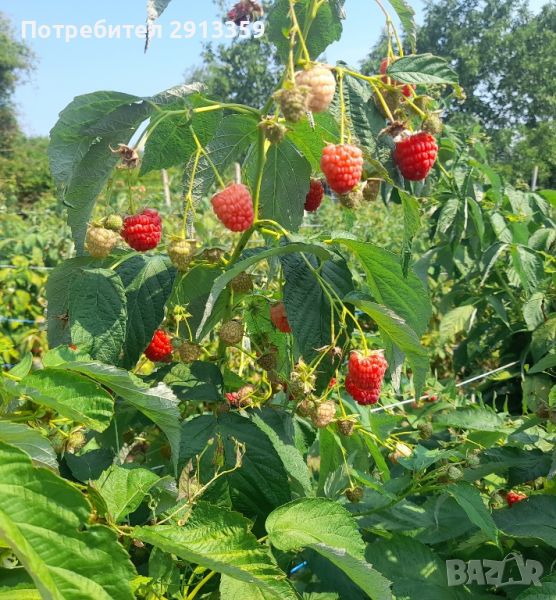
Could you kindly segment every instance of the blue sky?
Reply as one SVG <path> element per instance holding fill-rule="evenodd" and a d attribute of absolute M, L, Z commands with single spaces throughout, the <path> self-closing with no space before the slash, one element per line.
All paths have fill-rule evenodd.
<path fill-rule="evenodd" d="M 182 82 L 184 71 L 200 63 L 199 57 L 204 41 L 201 32 L 189 39 L 171 39 L 172 21 L 192 21 L 198 24 L 205 20 L 210 22 L 220 17 L 211 0 L 173 0 L 160 20 L 163 30 L 163 38 L 154 40 L 147 54 L 143 54 L 143 40 L 137 38 L 127 39 L 122 35 L 121 39 L 75 39 L 68 43 L 55 37 L 54 32 L 49 39 L 25 39 L 38 57 L 38 65 L 28 82 L 18 88 L 15 96 L 21 127 L 29 135 L 46 135 L 57 119 L 57 114 L 77 95 L 102 89 L 120 91 L 140 95 L 150 95 Z M 96 0 L 92 2 L 76 2 L 72 0 L 0 0 L 0 10 L 11 19 L 17 37 L 21 38 L 21 25 L 23 21 L 36 21 L 38 25 L 93 25 L 101 19 L 112 25 L 142 25 L 145 18 L 145 0 Z M 382 17 L 372 0 L 346 0 L 345 6 L 347 15 L 342 40 L 329 47 L 326 54 L 328 61 L 333 62 L 340 58 L 354 65 L 361 60 L 377 38 L 383 25 Z M 420 20 L 423 4 L 422 0 L 410 0 Z M 531 0 L 532 7 L 537 8 L 543 4 L 543 0 Z"/>

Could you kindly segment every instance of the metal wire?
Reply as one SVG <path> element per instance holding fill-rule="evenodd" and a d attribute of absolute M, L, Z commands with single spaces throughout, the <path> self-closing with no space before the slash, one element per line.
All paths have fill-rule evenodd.
<path fill-rule="evenodd" d="M 461 382 L 457 383 L 455 387 L 458 388 L 462 387 L 471 383 L 485 378 L 496 373 L 517 365 L 521 361 L 515 361 L 487 372 L 470 378 Z M 402 401 L 370 409 L 369 413 L 375 413 L 399 406 L 415 402 L 418 400 L 426 400 L 431 395 L 427 394 L 422 396 L 418 399 L 414 398 L 407 399 Z"/>

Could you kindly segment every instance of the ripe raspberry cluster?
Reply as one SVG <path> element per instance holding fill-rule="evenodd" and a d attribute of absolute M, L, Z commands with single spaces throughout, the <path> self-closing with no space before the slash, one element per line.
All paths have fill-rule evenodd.
<path fill-rule="evenodd" d="M 374 404 L 378 402 L 383 380 L 388 364 L 381 351 L 373 351 L 367 357 L 356 351 L 355 351 L 351 353 L 348 363 L 348 374 L 345 381 L 346 390 L 354 399 L 358 404 L 365 405 Z"/>
<path fill-rule="evenodd" d="M 155 332 L 151 341 L 145 351 L 145 356 L 150 360 L 154 362 L 167 362 L 170 360 L 173 350 L 171 339 L 163 330 L 158 329 Z"/>
<path fill-rule="evenodd" d="M 321 204 L 325 193 L 324 188 L 322 183 L 319 179 L 315 179 L 311 178 L 309 191 L 306 197 L 304 209 L 309 212 L 313 212 L 317 210 Z"/>
<path fill-rule="evenodd" d="M 330 144 L 324 148 L 321 160 L 321 169 L 324 174 L 331 189 L 338 194 L 346 194 L 355 188 L 361 179 L 363 163 L 362 151 L 355 146 L 348 144 L 342 144 L 336 145 Z"/>
<path fill-rule="evenodd" d="M 248 188 L 242 184 L 231 184 L 222 191 L 213 196 L 211 202 L 216 215 L 226 228 L 234 232 L 239 232 L 247 230 L 253 224 L 254 218 L 254 212 L 252 199 Z"/>
<path fill-rule="evenodd" d="M 422 180 L 426 178 L 433 166 L 436 160 L 438 152 L 438 147 L 435 138 L 428 133 L 423 131 L 404 138 L 396 143 L 394 154 L 394 160 L 404 178 L 409 180 L 416 181 Z"/>
<path fill-rule="evenodd" d="M 158 212 L 154 209 L 147 208 L 138 214 L 127 217 L 124 221 L 121 235 L 131 248 L 141 252 L 147 251 L 155 248 L 161 240 L 162 234 L 162 222 Z"/>
<path fill-rule="evenodd" d="M 263 8 L 260 3 L 254 0 L 240 0 L 227 12 L 227 19 L 234 22 L 238 26 L 247 21 L 248 22 L 254 20 L 263 16 L 264 12 Z"/>

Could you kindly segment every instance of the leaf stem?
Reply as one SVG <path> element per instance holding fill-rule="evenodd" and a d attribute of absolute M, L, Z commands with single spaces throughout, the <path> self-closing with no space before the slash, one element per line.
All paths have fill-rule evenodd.
<path fill-rule="evenodd" d="M 186 600 L 193 600 L 197 595 L 197 594 L 204 585 L 218 573 L 215 571 L 211 571 L 198 583 L 192 591 L 187 597 Z"/>

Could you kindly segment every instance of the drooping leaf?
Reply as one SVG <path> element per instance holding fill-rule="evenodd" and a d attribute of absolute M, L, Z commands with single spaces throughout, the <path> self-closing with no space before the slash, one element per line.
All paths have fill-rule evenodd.
<path fill-rule="evenodd" d="M 68 306 L 70 329 L 72 343 L 78 346 L 85 346 L 92 357 L 102 362 L 112 363 L 118 361 L 125 337 L 127 321 L 127 304 L 123 284 L 119 276 L 114 271 L 98 268 L 86 268 L 81 270 L 72 280 L 69 290 L 69 301 Z"/>
<path fill-rule="evenodd" d="M 196 146 L 191 127 L 202 145 L 206 145 L 212 138 L 222 118 L 222 111 L 216 111 L 197 113 L 184 112 L 172 114 L 163 117 L 153 130 L 146 143 L 141 166 L 141 176 L 153 170 L 165 169 L 177 165 L 188 163 L 196 148 Z M 191 98 L 190 102 L 192 106 L 199 106 L 203 101 L 195 101 Z"/>
<path fill-rule="evenodd" d="M 323 348 L 335 345 L 342 347 L 346 336 L 341 334 L 336 341 L 333 336 L 341 331 L 340 320 L 330 301 L 330 297 L 345 298 L 353 289 L 352 277 L 345 261 L 341 256 L 334 255 L 319 266 L 317 259 L 312 255 L 290 254 L 281 257 L 285 281 L 283 297 L 290 326 L 299 351 L 307 363 L 311 362 Z M 336 363 L 327 356 L 319 366 L 322 376 L 322 385 L 328 385 Z M 318 268 L 319 278 L 314 274 Z"/>
<path fill-rule="evenodd" d="M 480 491 L 472 485 L 464 482 L 461 482 L 456 484 L 452 484 L 446 487 L 446 492 L 452 496 L 463 509 L 471 521 L 483 531 L 488 538 L 496 542 L 498 538 L 498 530 L 490 512 L 484 504 Z"/>
<path fill-rule="evenodd" d="M 125 288 L 125 292 L 128 318 L 126 328 L 123 361 L 123 366 L 130 369 L 135 365 L 141 354 L 150 342 L 155 331 L 163 321 L 165 306 L 171 292 L 176 272 L 167 256 L 157 255 L 153 256 L 145 255 L 139 255 L 125 261 L 117 268 L 117 272 L 121 279 Z M 106 360 L 103 362 L 115 362 Z"/>
<path fill-rule="evenodd" d="M 391 76 L 394 80 L 410 84 L 458 84 L 458 78 L 457 73 L 453 70 L 445 59 L 429 54 L 422 54 L 420 55 L 410 55 L 400 58 L 389 65 L 387 69 L 387 74 Z"/>
<path fill-rule="evenodd" d="M 136 96 L 115 92 L 101 91 L 79 96 L 72 101 L 61 113 L 58 121 L 50 133 L 49 157 L 51 170 L 59 191 L 60 200 L 68 210 L 68 220 L 79 253 L 83 252 L 83 245 L 87 226 L 96 198 L 101 191 L 119 157 L 111 150 L 118 147 L 118 143 L 127 144 L 136 129 L 150 114 L 151 106 Z"/>
<path fill-rule="evenodd" d="M 0 442 L 0 538 L 11 548 L 32 578 L 42 597 L 52 600 L 133 600 L 130 582 L 134 575 L 134 569 L 126 552 L 118 542 L 116 534 L 104 525 L 88 526 L 91 509 L 85 497 L 78 489 L 46 469 L 34 468 L 28 455 L 20 450 Z"/>
<path fill-rule="evenodd" d="M 515 504 L 510 508 L 499 509 L 493 512 L 494 521 L 498 527 L 504 534 L 514 537 L 541 540 L 553 548 L 556 548 L 556 497 L 547 495 L 540 495 L 531 497 Z"/>
<path fill-rule="evenodd" d="M 317 59 L 330 44 L 340 39 L 342 32 L 342 21 L 344 17 L 343 8 L 344 0 L 337 0 L 321 4 L 317 13 L 312 21 L 310 28 L 306 28 L 310 0 L 297 0 L 295 4 L 296 15 L 301 28 L 305 31 L 306 46 L 312 59 Z M 289 14 L 289 0 L 276 0 L 268 14 L 268 24 L 266 33 L 270 41 L 276 45 L 278 53 L 283 62 L 287 62 L 289 50 L 289 42 L 288 35 L 291 25 L 291 20 Z"/>
<path fill-rule="evenodd" d="M 416 34 L 417 30 L 415 20 L 415 12 L 409 3 L 405 0 L 388 0 L 389 4 L 393 7 L 401 22 L 403 29 L 410 44 L 411 50 L 415 53 L 416 43 Z"/>
<path fill-rule="evenodd" d="M 270 542 L 280 550 L 289 551 L 304 547 L 313 549 L 339 568 L 364 591 L 372 598 L 379 600 L 391 599 L 390 582 L 373 569 L 371 565 L 364 560 L 364 545 L 355 521 L 345 508 L 333 501 L 322 498 L 308 498 L 294 501 L 279 508 L 269 515 L 266 524 Z"/>
<path fill-rule="evenodd" d="M 303 220 L 305 199 L 309 189 L 311 170 L 311 165 L 291 141 L 286 140 L 279 144 L 272 144 L 268 150 L 264 168 L 260 196 L 260 218 L 274 220 L 290 231 L 297 231 Z M 250 156 L 247 168 L 250 178 L 255 171 L 257 154 L 253 152 Z"/>
<path fill-rule="evenodd" d="M 199 159 L 198 165 L 192 185 L 192 195 L 195 201 L 199 201 L 208 195 L 216 180 L 214 168 L 222 175 L 231 164 L 240 160 L 242 156 L 246 154 L 248 149 L 257 138 L 257 120 L 249 115 L 235 114 L 224 117 L 219 123 L 213 136 L 205 148 L 206 154 Z M 193 158 L 191 158 L 185 170 L 183 177 L 184 189 L 189 189 L 191 183 L 190 179 L 193 174 Z"/>
<path fill-rule="evenodd" d="M 284 411 L 279 411 L 268 408 L 262 408 L 261 410 L 253 413 L 251 418 L 257 426 L 268 436 L 277 452 L 290 478 L 294 480 L 298 485 L 303 494 L 308 496 L 313 495 L 310 474 L 307 464 L 299 450 L 295 447 L 294 432 L 294 427 L 292 417 Z"/>
<path fill-rule="evenodd" d="M 240 514 L 200 501 L 183 525 L 157 525 L 149 527 L 135 527 L 134 537 L 190 562 L 195 563 L 243 582 L 255 585 L 285 600 L 294 600 L 298 597 L 291 587 L 284 574 L 273 562 L 267 550 L 259 544 L 250 530 L 251 523 Z"/>
<path fill-rule="evenodd" d="M 138 507 L 150 489 L 155 485 L 159 478 L 155 473 L 143 468 L 126 468 L 113 464 L 109 469 L 103 472 L 99 479 L 93 483 L 94 488 L 103 498 L 110 516 L 116 522 L 120 521 Z"/>
<path fill-rule="evenodd" d="M 439 328 L 441 342 L 453 341 L 457 334 L 468 331 L 468 326 L 476 312 L 474 305 L 462 305 L 451 310 L 442 316 Z"/>
<path fill-rule="evenodd" d="M 391 310 L 404 320 L 420 337 L 426 329 L 432 313 L 432 309 L 427 291 L 422 282 L 411 269 L 408 276 L 404 278 L 399 261 L 393 253 L 369 243 L 348 239 L 339 238 L 334 240 L 346 246 L 355 253 L 361 262 L 367 275 L 367 283 L 376 301 Z"/>
<path fill-rule="evenodd" d="M 172 460 L 176 467 L 179 454 L 180 426 L 180 413 L 178 407 L 178 401 L 175 395 L 165 383 L 159 383 L 156 387 L 150 388 L 131 373 L 119 368 L 90 361 L 92 362 L 69 362 L 58 365 L 56 369 L 74 371 L 85 375 L 106 386 L 123 399 L 138 410 L 158 426 L 168 438 L 172 451 Z"/>
<path fill-rule="evenodd" d="M 183 424 L 181 438 L 180 465 L 197 456 L 206 447 L 209 440 L 219 438 L 223 444 L 223 461 L 225 468 L 230 469 L 236 465 L 237 455 L 234 440 L 246 446 L 241 467 L 226 476 L 234 508 L 249 516 L 258 516 L 265 517 L 275 508 L 291 499 L 287 473 L 278 453 L 267 435 L 251 421 L 235 413 L 228 413 L 216 418 L 207 415 L 196 417 Z M 215 450 L 213 443 L 211 452 L 206 452 L 207 460 L 211 460 L 211 455 Z"/>
<path fill-rule="evenodd" d="M 4 420 L 0 420 L 0 442 L 14 446 L 26 452 L 37 466 L 44 466 L 54 470 L 58 470 L 58 465 L 55 452 L 47 438 L 41 434 L 38 430 L 21 423 L 17 423 Z"/>
<path fill-rule="evenodd" d="M 46 285 L 46 295 L 48 303 L 48 342 L 50 347 L 54 348 L 63 344 L 71 344 L 71 339 L 69 321 L 69 293 L 70 287 L 74 279 L 81 273 L 81 269 L 89 267 L 95 261 L 90 257 L 79 257 L 67 260 L 62 263 L 51 272 Z"/>
<path fill-rule="evenodd" d="M 402 271 L 405 278 L 408 274 L 411 259 L 411 255 L 413 240 L 420 227 L 420 217 L 419 204 L 417 199 L 405 193 L 401 192 L 400 194 L 402 201 L 404 220 L 404 231 L 402 253 Z"/>
<path fill-rule="evenodd" d="M 66 372 L 50 368 L 33 372 L 23 380 L 19 386 L 22 392 L 31 397 L 34 402 L 54 409 L 61 415 L 71 419 L 96 431 L 104 431 L 109 425 L 112 418 L 114 407 L 113 398 L 98 384 L 78 374 Z"/>

